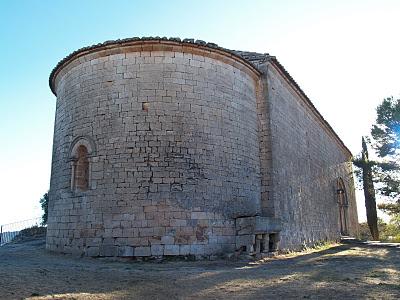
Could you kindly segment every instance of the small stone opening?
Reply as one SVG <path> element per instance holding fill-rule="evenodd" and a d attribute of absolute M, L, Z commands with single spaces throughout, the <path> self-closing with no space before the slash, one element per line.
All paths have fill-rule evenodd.
<path fill-rule="evenodd" d="M 273 252 L 277 251 L 278 245 L 278 233 L 273 233 L 269 235 L 268 252 Z"/>
<path fill-rule="evenodd" d="M 84 191 L 88 190 L 89 184 L 89 166 L 88 151 L 86 147 L 82 145 L 80 145 L 77 149 L 77 157 L 75 169 L 74 180 L 74 186 L 76 190 L 79 190 Z"/>

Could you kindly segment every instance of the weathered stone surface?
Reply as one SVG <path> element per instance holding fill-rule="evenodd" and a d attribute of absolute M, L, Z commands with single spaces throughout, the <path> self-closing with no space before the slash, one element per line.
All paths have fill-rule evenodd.
<path fill-rule="evenodd" d="M 91 257 L 95 257 L 100 255 L 100 251 L 99 247 L 88 247 L 86 250 L 86 255 Z"/>
<path fill-rule="evenodd" d="M 256 217 L 242 217 L 240 218 L 236 218 L 236 234 L 239 235 L 246 235 L 253 234 L 255 233 L 256 221 Z"/>
<path fill-rule="evenodd" d="M 205 250 L 204 245 L 191 245 L 190 248 L 190 253 L 194 255 L 201 255 L 205 254 Z"/>
<path fill-rule="evenodd" d="M 179 255 L 180 253 L 179 248 L 180 250 L 179 245 L 165 245 L 164 251 L 164 255 Z"/>
<path fill-rule="evenodd" d="M 249 235 L 244 235 L 236 236 L 236 245 L 238 249 L 240 246 L 244 246 L 251 245 L 255 244 L 255 235 L 253 234 L 247 234 Z"/>
<path fill-rule="evenodd" d="M 179 253 L 181 255 L 189 255 L 191 253 L 190 250 L 190 245 L 180 245 L 179 248 L 180 246 L 179 250 L 180 248 Z"/>
<path fill-rule="evenodd" d="M 103 245 L 101 246 L 100 247 L 100 256 L 117 256 L 118 252 L 118 247 L 113 245 Z"/>
<path fill-rule="evenodd" d="M 176 239 L 172 236 L 163 236 L 161 239 L 161 243 L 166 244 L 174 244 L 175 240 Z"/>
<path fill-rule="evenodd" d="M 143 257 L 147 256 L 150 256 L 151 255 L 151 251 L 150 247 L 135 247 L 134 252 L 135 256 Z"/>
<path fill-rule="evenodd" d="M 164 246 L 162 245 L 152 245 L 151 248 L 151 255 L 154 256 L 162 256 L 164 253 Z"/>
<path fill-rule="evenodd" d="M 281 231 L 282 229 L 282 222 L 281 220 L 277 218 L 267 217 L 261 217 L 257 216 L 255 220 L 255 226 L 254 233 L 258 234 L 267 233 L 276 233 Z"/>
<path fill-rule="evenodd" d="M 134 256 L 134 248 L 130 246 L 122 246 L 118 247 L 118 256 L 125 257 L 130 257 Z"/>
<path fill-rule="evenodd" d="M 226 251 L 244 243 L 255 243 L 256 234 L 264 234 L 263 241 L 270 239 L 265 234 L 281 233 L 273 238 L 284 248 L 294 248 L 300 245 L 326 239 L 337 239 L 339 235 L 338 210 L 335 191 L 336 180 L 340 177 L 345 181 L 348 201 L 348 231 L 356 233 L 357 219 L 349 153 L 329 126 L 315 110 L 291 77 L 273 57 L 262 54 L 227 50 L 201 40 L 155 38 L 135 38 L 102 44 L 79 51 L 63 60 L 51 74 L 51 86 L 57 97 L 47 237 L 47 248 L 53 251 L 83 253 L 92 256 L 207 255 Z"/>
<path fill-rule="evenodd" d="M 349 234 L 357 234 L 357 215 L 350 153 L 344 149 L 329 127 L 321 119 L 315 111 L 299 94 L 294 92 L 292 87 L 285 78 L 281 76 L 277 68 L 271 66 L 261 79 L 266 82 L 269 92 L 267 100 L 271 127 L 271 166 L 273 174 L 271 192 L 274 211 L 274 216 L 281 219 L 283 223 L 281 234 L 281 248 L 293 248 L 302 243 L 307 244 L 312 244 L 320 240 L 335 240 L 340 236 L 338 197 L 336 192 L 338 179 L 342 177 L 346 186 L 346 196 L 349 203 L 348 214 Z"/>

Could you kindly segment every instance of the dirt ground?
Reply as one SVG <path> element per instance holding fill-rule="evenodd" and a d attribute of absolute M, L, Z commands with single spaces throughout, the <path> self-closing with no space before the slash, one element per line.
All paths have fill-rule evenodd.
<path fill-rule="evenodd" d="M 260 261 L 187 261 L 139 262 L 131 260 L 122 261 L 106 259 L 82 258 L 46 252 L 44 248 L 44 238 L 31 241 L 7 245 L 0 248 L 0 299 L 181 299 L 334 299 L 400 299 L 400 248 L 352 243 L 339 245 L 318 251 L 281 256 Z"/>

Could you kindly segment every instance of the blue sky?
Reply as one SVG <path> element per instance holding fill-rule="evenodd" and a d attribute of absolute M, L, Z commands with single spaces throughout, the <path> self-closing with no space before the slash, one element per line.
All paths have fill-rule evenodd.
<path fill-rule="evenodd" d="M 398 32 L 400 28 L 400 1 L 339 0 L 335 1 L 168 1 L 38 1 L 0 0 L 0 136 L 1 140 L 0 155 L 1 172 L 0 179 L 0 224 L 31 218 L 40 214 L 38 201 L 49 185 L 54 115 L 56 99 L 48 87 L 48 76 L 58 61 L 76 49 L 107 40 L 137 36 L 147 36 L 190 37 L 216 43 L 227 48 L 263 52 L 276 55 L 354 154 L 360 150 L 361 136 L 368 133 L 375 116 L 375 107 L 385 96 L 399 96 L 400 90 L 397 73 L 400 67 Z M 364 214 L 363 199 L 359 197 L 360 215 Z"/>

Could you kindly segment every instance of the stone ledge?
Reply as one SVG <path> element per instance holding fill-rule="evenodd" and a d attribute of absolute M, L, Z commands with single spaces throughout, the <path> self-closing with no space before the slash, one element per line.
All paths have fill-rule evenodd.
<path fill-rule="evenodd" d="M 282 228 L 282 224 L 281 220 L 277 218 L 257 216 L 251 217 L 242 217 L 236 218 L 236 235 L 262 234 L 271 233 L 276 233 L 280 232 Z"/>
<path fill-rule="evenodd" d="M 256 217 L 256 221 L 255 232 L 256 234 L 267 233 L 277 233 L 281 231 L 282 229 L 282 222 L 281 220 L 277 218 L 267 217 Z"/>

